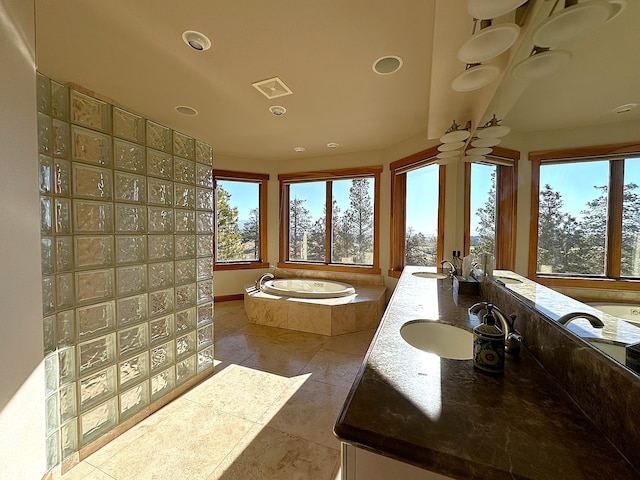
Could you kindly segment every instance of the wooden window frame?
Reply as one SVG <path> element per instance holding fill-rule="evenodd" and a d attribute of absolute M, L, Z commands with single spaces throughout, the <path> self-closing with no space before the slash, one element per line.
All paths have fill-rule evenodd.
<path fill-rule="evenodd" d="M 367 167 L 292 173 L 278 175 L 279 183 L 279 256 L 278 267 L 282 268 L 316 270 L 370 274 L 381 274 L 379 263 L 380 213 L 380 182 L 382 166 Z M 326 196 L 326 204 L 331 205 L 332 200 L 331 181 L 364 177 L 374 178 L 374 221 L 373 244 L 373 265 L 360 265 L 338 264 L 330 262 L 331 248 L 331 220 L 330 215 L 326 215 L 325 219 L 327 223 L 325 243 L 326 262 L 308 262 L 288 260 L 289 244 L 289 184 L 317 181 L 327 181 Z"/>
<path fill-rule="evenodd" d="M 390 268 L 387 275 L 394 278 L 399 278 L 405 265 L 406 243 L 406 173 L 412 170 L 437 163 L 438 147 L 433 147 L 396 161 L 390 164 L 391 176 L 390 238 Z M 438 228 L 436 252 L 437 263 L 441 261 L 443 256 L 444 242 L 443 234 L 444 226 L 445 187 L 446 179 L 446 165 L 439 165 L 438 210 Z"/>
<path fill-rule="evenodd" d="M 624 179 L 623 159 L 627 157 L 640 156 L 640 143 L 631 143 L 615 144 L 554 150 L 534 151 L 529 154 L 531 165 L 531 201 L 528 270 L 528 277 L 544 285 L 551 287 L 565 287 L 624 290 L 639 290 L 640 281 L 635 279 L 620 278 L 620 268 L 622 236 L 622 211 Z M 607 232 L 604 276 L 548 274 L 540 274 L 537 269 L 538 233 L 540 181 L 540 166 L 544 163 L 558 163 L 569 161 L 609 160 L 609 220 L 607 224 Z"/>
<path fill-rule="evenodd" d="M 259 269 L 268 268 L 269 264 L 267 257 L 267 195 L 269 175 L 267 174 L 214 169 L 213 173 L 216 186 L 217 188 L 217 180 L 227 180 L 251 183 L 258 183 L 258 198 L 260 241 L 260 259 L 253 261 L 217 262 L 215 244 L 217 240 L 217 220 L 214 224 L 214 269 L 219 271 L 230 270 Z"/>

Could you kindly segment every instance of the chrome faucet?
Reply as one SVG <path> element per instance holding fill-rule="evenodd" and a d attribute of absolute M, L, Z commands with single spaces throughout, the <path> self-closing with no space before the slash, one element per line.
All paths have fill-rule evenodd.
<path fill-rule="evenodd" d="M 582 312 L 572 312 L 562 315 L 557 321 L 562 325 L 566 325 L 576 318 L 582 318 L 587 319 L 594 328 L 602 328 L 605 326 L 601 319 L 591 314 Z"/>
<path fill-rule="evenodd" d="M 258 280 L 255 282 L 255 286 L 257 290 L 261 290 L 264 281 L 266 280 L 275 278 L 275 276 L 271 273 L 267 272 L 260 276 Z"/>
<path fill-rule="evenodd" d="M 448 266 L 450 271 L 449 272 L 450 276 L 454 276 L 457 275 L 457 270 L 455 266 L 451 261 L 447 260 L 442 260 L 440 263 L 441 266 L 444 266 L 446 263 Z"/>
<path fill-rule="evenodd" d="M 482 310 L 486 310 L 490 304 L 491 305 L 492 311 L 501 324 L 501 329 L 505 336 L 505 352 L 514 356 L 518 355 L 520 351 L 520 345 L 523 341 L 523 336 L 515 330 L 514 325 L 516 315 L 510 315 L 509 318 L 496 306 L 488 302 L 478 302 L 469 308 L 469 313 L 476 315 Z"/>

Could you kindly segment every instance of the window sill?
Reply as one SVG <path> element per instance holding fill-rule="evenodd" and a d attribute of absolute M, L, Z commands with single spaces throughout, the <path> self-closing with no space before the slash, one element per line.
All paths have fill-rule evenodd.
<path fill-rule="evenodd" d="M 214 264 L 214 271 L 240 270 L 251 269 L 261 269 L 270 268 L 269 262 L 238 262 L 236 263 L 218 263 Z"/>
<path fill-rule="evenodd" d="M 587 277 L 565 276 L 549 276 L 536 274 L 532 279 L 536 282 L 551 288 L 556 287 L 567 287 L 586 288 L 601 289 L 624 290 L 638 290 L 640 287 L 640 280 L 632 279 L 617 279 L 602 277 Z"/>
<path fill-rule="evenodd" d="M 367 266 L 342 265 L 314 263 L 293 262 L 278 262 L 278 268 L 296 269 L 315 270 L 342 272 L 365 274 L 381 274 L 381 270 L 379 267 Z"/>

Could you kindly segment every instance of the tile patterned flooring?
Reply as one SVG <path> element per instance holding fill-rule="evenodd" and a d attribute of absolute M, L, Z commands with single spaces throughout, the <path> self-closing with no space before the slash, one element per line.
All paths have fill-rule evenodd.
<path fill-rule="evenodd" d="M 250 324 L 245 314 L 242 301 L 215 303 L 215 374 L 109 443 L 62 476 L 61 480 L 254 480 L 336 480 L 340 478 L 340 445 L 331 430 L 375 332 L 371 330 L 331 337 Z"/>

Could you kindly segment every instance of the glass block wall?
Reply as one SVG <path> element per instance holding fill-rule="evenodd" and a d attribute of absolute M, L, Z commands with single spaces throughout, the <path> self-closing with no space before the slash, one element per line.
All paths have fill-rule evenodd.
<path fill-rule="evenodd" d="M 213 151 L 212 146 L 37 74 L 39 169 L 41 224 L 43 311 L 45 350 L 47 455 L 50 469 L 128 419 L 203 372 L 213 369 Z"/>

